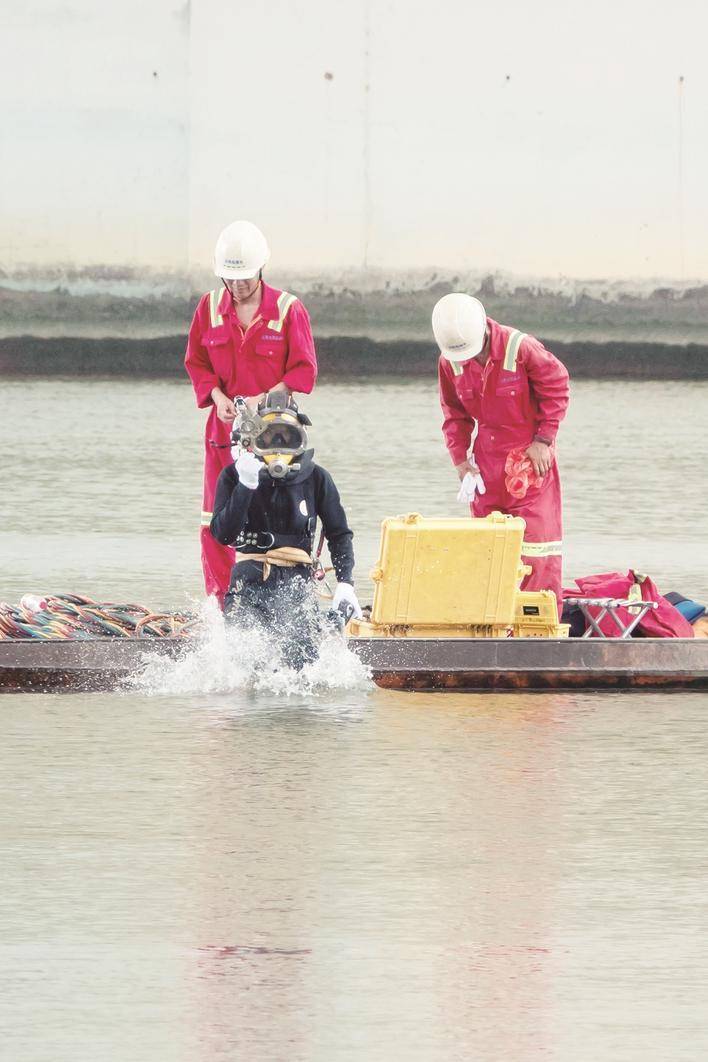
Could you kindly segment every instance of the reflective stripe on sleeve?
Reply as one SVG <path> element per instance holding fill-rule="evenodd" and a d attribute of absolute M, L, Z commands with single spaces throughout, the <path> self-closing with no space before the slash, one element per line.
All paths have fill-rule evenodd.
<path fill-rule="evenodd" d="M 516 369 L 516 365 L 519 347 L 527 335 L 517 330 L 512 330 L 507 340 L 505 351 L 505 356 L 503 366 L 504 370 L 514 372 Z"/>
<path fill-rule="evenodd" d="M 201 516 L 201 525 L 209 527 L 213 514 L 212 512 L 202 511 Z"/>
<path fill-rule="evenodd" d="M 224 288 L 212 290 L 209 295 L 210 323 L 212 327 L 217 327 L 223 325 L 223 318 L 219 312 L 219 308 Z"/>
<path fill-rule="evenodd" d="M 531 542 L 523 541 L 521 552 L 522 556 L 534 557 L 562 556 L 562 541 L 544 542 Z"/>
<path fill-rule="evenodd" d="M 295 296 L 283 290 L 277 299 L 277 305 L 279 316 L 277 319 L 269 320 L 267 324 L 268 329 L 278 332 L 281 332 L 288 312 L 290 308 L 297 300 Z"/>

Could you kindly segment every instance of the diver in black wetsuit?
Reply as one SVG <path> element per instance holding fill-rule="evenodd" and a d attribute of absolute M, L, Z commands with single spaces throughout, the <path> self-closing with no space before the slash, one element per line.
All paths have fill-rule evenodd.
<path fill-rule="evenodd" d="M 210 529 L 217 542 L 235 547 L 237 553 L 225 602 L 225 615 L 245 626 L 257 625 L 277 633 L 287 664 L 297 668 L 314 659 L 327 623 L 317 605 L 312 572 L 312 555 L 317 518 L 321 520 L 337 582 L 332 608 L 361 618 L 361 610 L 353 588 L 354 559 L 351 532 L 332 476 L 313 460 L 314 451 L 308 448 L 305 427 L 311 423 L 286 393 L 270 393 L 254 416 L 241 401 L 232 436 L 234 463 L 223 469 L 218 480 Z"/>

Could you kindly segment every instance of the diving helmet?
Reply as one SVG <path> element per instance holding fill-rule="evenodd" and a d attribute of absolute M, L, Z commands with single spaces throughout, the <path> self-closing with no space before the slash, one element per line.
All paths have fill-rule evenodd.
<path fill-rule="evenodd" d="M 237 402 L 237 417 L 233 424 L 232 441 L 249 449 L 266 464 L 269 474 L 276 479 L 285 477 L 290 469 L 295 468 L 294 462 L 307 448 L 307 434 L 304 427 L 312 425 L 310 419 L 298 410 L 297 403 L 284 391 L 278 391 L 267 394 L 255 413 L 248 409 L 242 399 Z"/>

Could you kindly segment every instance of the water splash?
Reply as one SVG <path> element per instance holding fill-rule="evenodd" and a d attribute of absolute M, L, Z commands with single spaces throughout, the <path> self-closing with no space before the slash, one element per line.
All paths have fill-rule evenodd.
<path fill-rule="evenodd" d="M 193 646 L 177 659 L 146 654 L 141 671 L 130 680 L 131 688 L 143 693 L 180 695 L 218 693 L 245 690 L 290 696 L 314 695 L 333 689 L 367 690 L 373 687 L 369 670 L 347 647 L 342 637 L 334 633 L 323 638 L 317 658 L 299 671 L 287 666 L 282 659 L 282 648 L 276 636 L 226 623 L 215 599 L 209 598 L 200 608 L 200 621 Z"/>

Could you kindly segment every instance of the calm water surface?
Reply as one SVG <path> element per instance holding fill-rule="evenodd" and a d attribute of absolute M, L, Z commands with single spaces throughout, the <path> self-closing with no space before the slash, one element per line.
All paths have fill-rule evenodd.
<path fill-rule="evenodd" d="M 130 694 L 4 697 L 0 702 L 2 885 L 0 892 L 0 1053 L 13 1062 L 200 1060 L 547 1060 L 696 1060 L 708 1056 L 708 699 L 698 694 L 408 695 L 379 691 L 334 663 L 323 686 L 310 692 L 255 688 L 221 655 L 217 690 L 203 665 Z M 201 592 L 196 531 L 200 508 L 201 420 L 187 387 L 178 383 L 25 381 L 4 383 L 0 403 L 3 438 L 0 599 L 16 600 L 22 592 L 75 590 L 103 598 L 177 606 Z M 566 577 L 631 566 L 649 571 L 661 587 L 708 598 L 706 453 L 697 427 L 708 421 L 706 384 L 578 383 L 561 450 L 566 506 Z M 408 511 L 455 515 L 455 486 L 439 437 L 435 392 L 429 386 L 379 382 L 321 388 L 308 404 L 319 459 L 335 474 L 356 532 L 359 592 L 365 600 L 382 516 Z"/>

